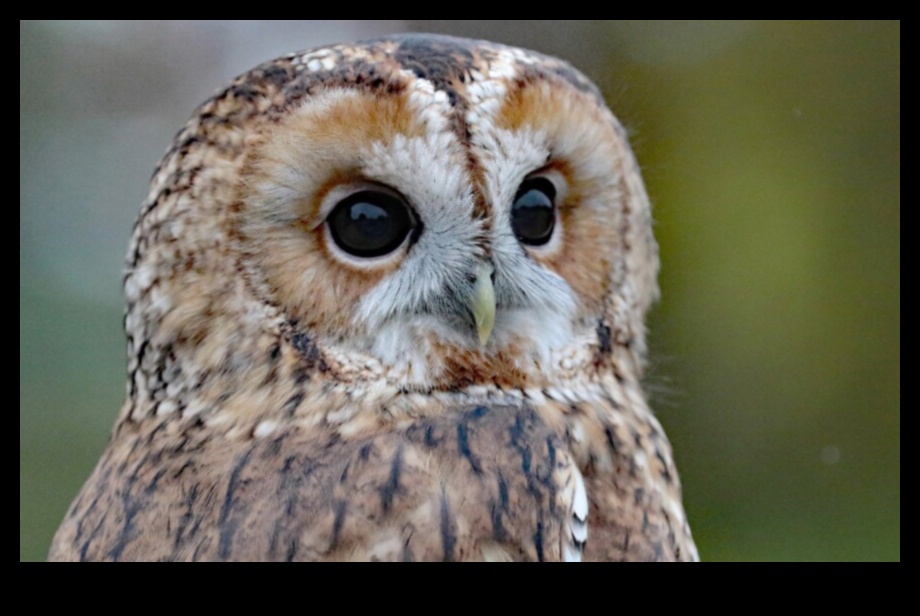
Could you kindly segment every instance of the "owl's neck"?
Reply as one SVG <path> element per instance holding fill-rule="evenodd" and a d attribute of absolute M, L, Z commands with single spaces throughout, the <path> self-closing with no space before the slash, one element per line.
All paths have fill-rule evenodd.
<path fill-rule="evenodd" d="M 278 318 L 272 328 L 246 326 L 258 320 L 238 318 L 231 322 L 236 330 L 187 341 L 177 335 L 169 345 L 148 344 L 132 364 L 128 401 L 123 412 L 122 425 L 155 423 L 176 430 L 202 423 L 220 428 L 227 435 L 241 437 L 265 437 L 292 424 L 308 426 L 324 425 L 337 434 L 351 435 L 375 431 L 383 425 L 399 425 L 459 408 L 478 405 L 530 407 L 548 416 L 558 416 L 579 405 L 612 404 L 622 409 L 645 408 L 644 400 L 638 408 L 633 399 L 642 396 L 637 366 L 626 349 L 599 341 L 588 332 L 546 360 L 528 365 L 519 358 L 481 352 L 453 356 L 458 361 L 442 362 L 421 372 L 410 362 L 388 367 L 373 357 L 316 342 L 290 323 Z M 217 340 L 239 341 L 235 344 L 216 344 Z"/>
<path fill-rule="evenodd" d="M 177 297 L 183 301 L 130 301 L 126 327 L 130 342 L 128 397 L 121 424 L 147 422 L 181 425 L 204 421 L 224 425 L 228 433 L 248 435 L 270 433 L 273 427 L 291 422 L 332 426 L 345 431 L 360 431 L 376 425 L 438 414 L 448 408 L 477 404 L 551 407 L 589 403 L 612 397 L 641 396 L 641 353 L 615 325 L 583 323 L 565 344 L 534 346 L 528 341 L 540 336 L 509 338 L 503 346 L 481 349 L 455 348 L 432 339 L 419 346 L 419 352 L 389 360 L 341 343 L 315 339 L 252 288 L 252 280 L 238 279 L 233 286 L 212 285 L 206 294 L 178 278 L 151 282 L 147 297 Z"/>

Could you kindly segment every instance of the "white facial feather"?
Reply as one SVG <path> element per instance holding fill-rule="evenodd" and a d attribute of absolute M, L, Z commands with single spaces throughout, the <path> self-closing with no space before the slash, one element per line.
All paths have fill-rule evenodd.
<path fill-rule="evenodd" d="M 371 146 L 363 171 L 367 176 L 393 187 L 405 195 L 420 217 L 423 230 L 416 244 L 412 246 L 399 268 L 380 282 L 362 301 L 355 312 L 356 318 L 368 329 L 375 330 L 394 317 L 404 319 L 438 305 L 447 289 L 460 287 L 476 261 L 482 257 L 475 245 L 482 234 L 481 223 L 473 219 L 473 199 L 468 178 L 451 152 L 456 146 L 449 134 L 438 133 L 424 139 L 399 136 L 390 144 L 375 143 Z"/>
<path fill-rule="evenodd" d="M 461 162 L 463 158 L 453 133 L 435 132 L 424 138 L 397 137 L 390 143 L 375 142 L 368 148 L 362 170 L 365 176 L 395 188 L 408 198 L 423 223 L 422 233 L 397 270 L 383 278 L 360 303 L 354 317 L 365 330 L 373 333 L 364 349 L 385 362 L 424 375 L 431 358 L 422 337 L 431 332 L 446 343 L 474 348 L 478 342 L 467 333 L 434 316 L 443 312 L 446 292 L 463 290 L 472 269 L 484 257 L 479 246 L 484 231 L 480 222 L 474 219 L 473 198 L 467 173 Z M 545 164 L 549 151 L 542 136 L 529 130 L 519 134 L 491 127 L 491 118 L 479 108 L 479 122 L 474 133 L 487 177 L 487 199 L 493 211 L 488 239 L 495 271 L 495 288 L 498 310 L 490 348 L 499 349 L 513 341 L 528 340 L 533 347 L 524 350 L 525 358 L 547 366 L 554 354 L 572 343 L 576 298 L 563 278 L 529 258 L 511 230 L 510 211 L 517 189 L 527 176 Z M 425 118 L 428 126 L 441 126 L 429 111 Z"/>

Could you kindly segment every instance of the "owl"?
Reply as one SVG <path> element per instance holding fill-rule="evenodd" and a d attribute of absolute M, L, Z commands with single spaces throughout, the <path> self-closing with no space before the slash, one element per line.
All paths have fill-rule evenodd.
<path fill-rule="evenodd" d="M 646 192 L 624 131 L 590 81 L 565 62 L 526 50 L 486 42 L 427 35 L 407 35 L 292 54 L 259 66 L 204 103 L 177 136 L 154 176 L 130 246 L 125 282 L 128 359 L 127 397 L 111 441 L 56 535 L 49 557 L 63 561 L 581 561 L 696 561 L 670 444 L 648 405 L 641 386 L 646 356 L 645 315 L 657 294 L 658 257 Z"/>

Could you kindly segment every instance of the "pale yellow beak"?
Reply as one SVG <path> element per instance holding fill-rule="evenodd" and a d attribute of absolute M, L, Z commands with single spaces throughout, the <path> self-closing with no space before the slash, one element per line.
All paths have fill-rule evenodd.
<path fill-rule="evenodd" d="M 496 312 L 496 301 L 492 278 L 494 266 L 484 264 L 479 268 L 470 299 L 470 308 L 473 315 L 481 345 L 485 346 L 493 330 Z"/>

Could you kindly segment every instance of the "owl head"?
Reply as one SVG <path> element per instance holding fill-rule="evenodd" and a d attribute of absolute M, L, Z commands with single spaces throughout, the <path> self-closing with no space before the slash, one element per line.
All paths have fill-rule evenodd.
<path fill-rule="evenodd" d="M 183 411 L 182 392 L 219 375 L 230 392 L 282 379 L 391 388 L 404 393 L 539 389 L 616 372 L 619 378 L 640 378 L 645 352 L 644 316 L 656 295 L 658 261 L 647 197 L 625 134 L 591 82 L 565 62 L 532 52 L 485 42 L 426 35 L 408 35 L 293 54 L 255 68 L 199 108 L 157 170 L 135 234 L 126 278 L 132 412 Z"/>

